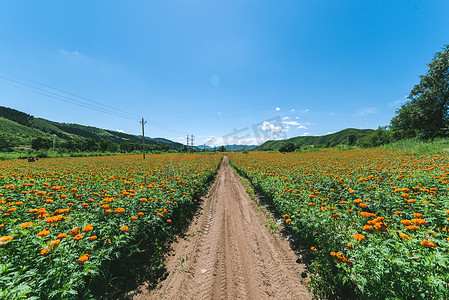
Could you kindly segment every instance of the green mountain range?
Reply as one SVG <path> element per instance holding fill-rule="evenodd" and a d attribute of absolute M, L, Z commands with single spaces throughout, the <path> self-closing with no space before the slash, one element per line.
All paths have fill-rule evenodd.
<path fill-rule="evenodd" d="M 292 143 L 296 148 L 307 147 L 332 147 L 343 144 L 355 144 L 357 140 L 366 136 L 374 132 L 374 130 L 370 129 L 360 129 L 348 128 L 335 133 L 330 134 L 321 136 L 303 136 L 295 137 L 284 140 L 271 140 L 267 141 L 251 150 L 258 151 L 278 151 L 283 144 Z"/>
<path fill-rule="evenodd" d="M 97 142 L 104 140 L 110 141 L 118 144 L 127 143 L 142 143 L 142 136 L 129 134 L 121 132 L 76 124 L 62 123 L 47 120 L 40 118 L 36 118 L 23 112 L 9 108 L 0 106 L 0 140 L 6 141 L 11 147 L 31 147 L 32 141 L 37 138 L 41 137 L 45 137 L 53 139 L 53 133 L 58 137 L 58 143 L 70 141 L 79 141 L 85 139 L 91 139 Z M 153 138 L 145 137 L 145 143 L 149 145 L 168 145 L 172 149 L 178 150 L 183 148 L 183 144 L 162 138 Z"/>

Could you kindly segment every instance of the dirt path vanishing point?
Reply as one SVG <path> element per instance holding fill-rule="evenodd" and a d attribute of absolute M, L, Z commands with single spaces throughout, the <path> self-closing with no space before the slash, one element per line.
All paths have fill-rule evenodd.
<path fill-rule="evenodd" d="M 166 266 L 169 275 L 154 290 L 150 290 L 144 285 L 128 295 L 135 299 L 311 299 L 312 295 L 308 292 L 301 274 L 305 270 L 303 265 L 296 262 L 299 257 L 290 247 L 288 242 L 278 233 L 274 233 L 266 225 L 266 215 L 256 211 L 257 204 L 250 198 L 238 177 L 229 165 L 227 157 L 225 155 L 216 180 L 201 207 L 202 211 L 192 221 L 184 238 L 179 238 L 172 246 L 174 251 L 167 257 Z"/>

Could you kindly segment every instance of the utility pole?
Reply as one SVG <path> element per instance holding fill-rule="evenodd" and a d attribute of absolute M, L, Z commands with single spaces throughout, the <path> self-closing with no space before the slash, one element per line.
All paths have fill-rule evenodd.
<path fill-rule="evenodd" d="M 191 135 L 191 141 L 192 151 L 193 153 L 194 141 L 194 135 Z"/>
<path fill-rule="evenodd" d="M 186 150 L 187 148 L 187 153 L 189 153 L 189 140 L 190 138 L 188 134 L 186 138 L 187 140 L 187 145 L 186 148 L 187 146 Z"/>
<path fill-rule="evenodd" d="M 144 121 L 144 119 L 142 116 L 142 121 L 140 122 L 142 125 L 142 130 L 143 146 L 143 159 L 145 159 L 145 140 L 144 129 L 144 125 L 145 125 L 147 121 Z"/>

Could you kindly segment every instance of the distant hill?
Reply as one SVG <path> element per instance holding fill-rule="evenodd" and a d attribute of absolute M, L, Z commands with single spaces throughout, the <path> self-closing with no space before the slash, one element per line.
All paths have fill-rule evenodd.
<path fill-rule="evenodd" d="M 375 131 L 371 129 L 360 129 L 348 128 L 335 133 L 330 134 L 321 136 L 303 136 L 295 137 L 284 140 L 273 140 L 267 141 L 251 150 L 258 151 L 278 151 L 280 147 L 284 144 L 289 143 L 293 143 L 297 149 L 298 148 L 307 146 L 310 147 L 333 147 L 342 144 L 348 144 L 349 139 L 353 139 L 354 142 L 359 139 Z"/>
<path fill-rule="evenodd" d="M 258 147 L 255 145 L 225 145 L 226 151 L 236 151 L 251 150 L 256 147 Z"/>
<path fill-rule="evenodd" d="M 102 140 L 108 140 L 118 144 L 127 143 L 141 143 L 142 139 L 141 136 L 129 134 L 111 130 L 102 129 L 94 127 L 75 124 L 55 122 L 40 118 L 36 118 L 23 112 L 9 108 L 0 106 L 0 138 L 4 139 L 14 146 L 21 146 L 30 147 L 33 139 L 40 137 L 46 137 L 53 138 L 53 134 L 56 134 L 58 138 L 67 141 L 71 140 L 92 139 L 98 142 Z M 173 149 L 178 150 L 183 148 L 183 144 L 175 142 L 162 138 L 153 138 L 145 137 L 147 145 L 168 145 Z"/>

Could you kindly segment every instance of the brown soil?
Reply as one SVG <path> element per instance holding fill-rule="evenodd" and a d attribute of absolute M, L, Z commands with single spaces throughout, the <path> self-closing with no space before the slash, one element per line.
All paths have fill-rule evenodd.
<path fill-rule="evenodd" d="M 143 285 L 128 295 L 135 299 L 311 299 L 312 295 L 307 290 L 305 280 L 300 276 L 305 270 L 304 265 L 296 263 L 299 257 L 291 248 L 289 244 L 281 234 L 275 232 L 265 224 L 273 218 L 258 208 L 258 204 L 250 198 L 238 177 L 231 168 L 225 156 L 215 182 L 204 200 L 200 212 L 192 222 L 183 238 L 179 238 L 172 246 L 174 251 L 167 256 L 166 265 L 168 276 L 155 289 L 149 290 L 147 284 Z"/>

